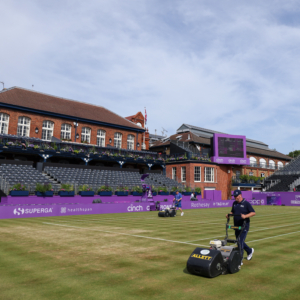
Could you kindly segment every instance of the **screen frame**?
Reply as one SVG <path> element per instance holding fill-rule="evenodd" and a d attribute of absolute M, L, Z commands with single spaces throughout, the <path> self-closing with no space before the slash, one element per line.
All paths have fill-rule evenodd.
<path fill-rule="evenodd" d="M 246 136 L 236 135 L 232 135 L 224 134 L 214 133 L 212 138 L 213 144 L 213 156 L 211 157 L 211 161 L 220 164 L 231 164 L 244 165 L 248 165 L 250 164 L 250 160 L 247 156 L 246 149 Z M 220 157 L 218 154 L 219 150 L 218 139 L 220 137 L 227 138 L 231 138 L 242 139 L 243 141 L 243 158 L 235 157 Z"/>

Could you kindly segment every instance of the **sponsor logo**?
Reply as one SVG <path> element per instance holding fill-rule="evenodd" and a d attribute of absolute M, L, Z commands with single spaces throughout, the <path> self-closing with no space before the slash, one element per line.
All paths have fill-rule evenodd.
<path fill-rule="evenodd" d="M 216 159 L 216 162 L 223 162 L 223 159 L 218 159 L 220 158 Z"/>
<path fill-rule="evenodd" d="M 295 198 L 298 199 L 300 198 L 300 195 L 296 195 Z"/>
<path fill-rule="evenodd" d="M 252 199 L 254 200 L 248 200 L 248 202 L 252 205 L 259 205 L 262 203 L 260 202 L 264 200 L 256 200 Z"/>
<path fill-rule="evenodd" d="M 264 200 L 261 200 L 261 205 L 265 204 L 264 203 Z"/>
<path fill-rule="evenodd" d="M 30 209 L 16 208 L 18 209 L 14 209 L 13 213 L 16 215 L 31 214 L 38 213 L 36 214 L 45 213 L 52 213 L 53 209 L 54 208 L 36 208 Z"/>
<path fill-rule="evenodd" d="M 208 203 L 191 203 L 191 207 L 194 208 L 202 207 L 203 208 L 209 208 L 210 204 Z"/>
<path fill-rule="evenodd" d="M 61 211 L 59 212 L 63 213 L 66 213 L 67 208 L 65 207 L 61 207 Z"/>
<path fill-rule="evenodd" d="M 162 210 L 169 209 L 173 206 L 171 205 L 160 205 L 160 209 Z"/>
<path fill-rule="evenodd" d="M 152 198 L 152 193 L 150 189 L 148 193 L 148 198 Z"/>
<path fill-rule="evenodd" d="M 136 205 L 131 204 L 131 205 L 127 207 L 127 211 L 132 212 L 143 211 L 143 206 L 139 205 L 136 206 Z"/>
<path fill-rule="evenodd" d="M 240 163 L 245 163 L 246 165 L 247 161 L 248 160 L 242 160 L 241 158 Z"/>
<path fill-rule="evenodd" d="M 291 200 L 291 204 L 300 204 L 300 201 L 298 200 Z"/>
<path fill-rule="evenodd" d="M 213 204 L 214 206 L 218 206 L 222 207 L 227 206 L 225 207 L 229 206 L 229 202 L 214 202 Z"/>
<path fill-rule="evenodd" d="M 231 163 L 235 163 L 235 159 L 228 159 L 228 162 Z"/>
<path fill-rule="evenodd" d="M 197 254 L 192 254 L 191 257 L 205 260 L 211 260 L 212 258 L 213 257 Z"/>
<path fill-rule="evenodd" d="M 209 254 L 211 252 L 208 250 L 202 250 L 201 249 L 200 254 L 205 255 Z"/>
<path fill-rule="evenodd" d="M 18 208 L 19 209 L 14 209 L 14 211 L 13 211 L 15 215 L 25 214 L 24 213 L 24 209 Z"/>

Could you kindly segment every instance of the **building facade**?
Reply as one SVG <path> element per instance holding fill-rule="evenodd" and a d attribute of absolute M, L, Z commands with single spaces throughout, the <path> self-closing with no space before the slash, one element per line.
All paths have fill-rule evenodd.
<path fill-rule="evenodd" d="M 46 141 L 51 141 L 52 136 L 61 140 L 83 143 L 105 147 L 113 147 L 122 149 L 137 150 L 141 150 L 142 148 L 144 129 L 130 121 L 100 106 L 85 103 L 36 92 L 16 87 L 11 88 L 0 91 L 0 133 L 7 134 L 39 138 Z"/>

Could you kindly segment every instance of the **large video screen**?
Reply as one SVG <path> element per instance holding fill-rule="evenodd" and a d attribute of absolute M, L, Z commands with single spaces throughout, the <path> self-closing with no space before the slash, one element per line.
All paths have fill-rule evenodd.
<path fill-rule="evenodd" d="M 211 161 L 219 164 L 242 165 L 249 165 L 251 160 L 247 157 L 246 148 L 246 137 L 239 135 L 230 135 L 218 133 L 214 133 L 211 141 L 212 149 L 213 156 L 210 157 Z"/>
<path fill-rule="evenodd" d="M 243 139 L 239 138 L 219 137 L 218 138 L 218 156 L 221 157 L 230 157 L 243 158 L 244 156 L 244 143 Z"/>

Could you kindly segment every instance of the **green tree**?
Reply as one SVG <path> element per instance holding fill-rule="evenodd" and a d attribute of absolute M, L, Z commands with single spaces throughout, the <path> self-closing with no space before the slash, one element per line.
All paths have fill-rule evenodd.
<path fill-rule="evenodd" d="M 300 150 L 296 150 L 291 152 L 287 155 L 293 158 L 295 158 L 300 155 Z"/>

